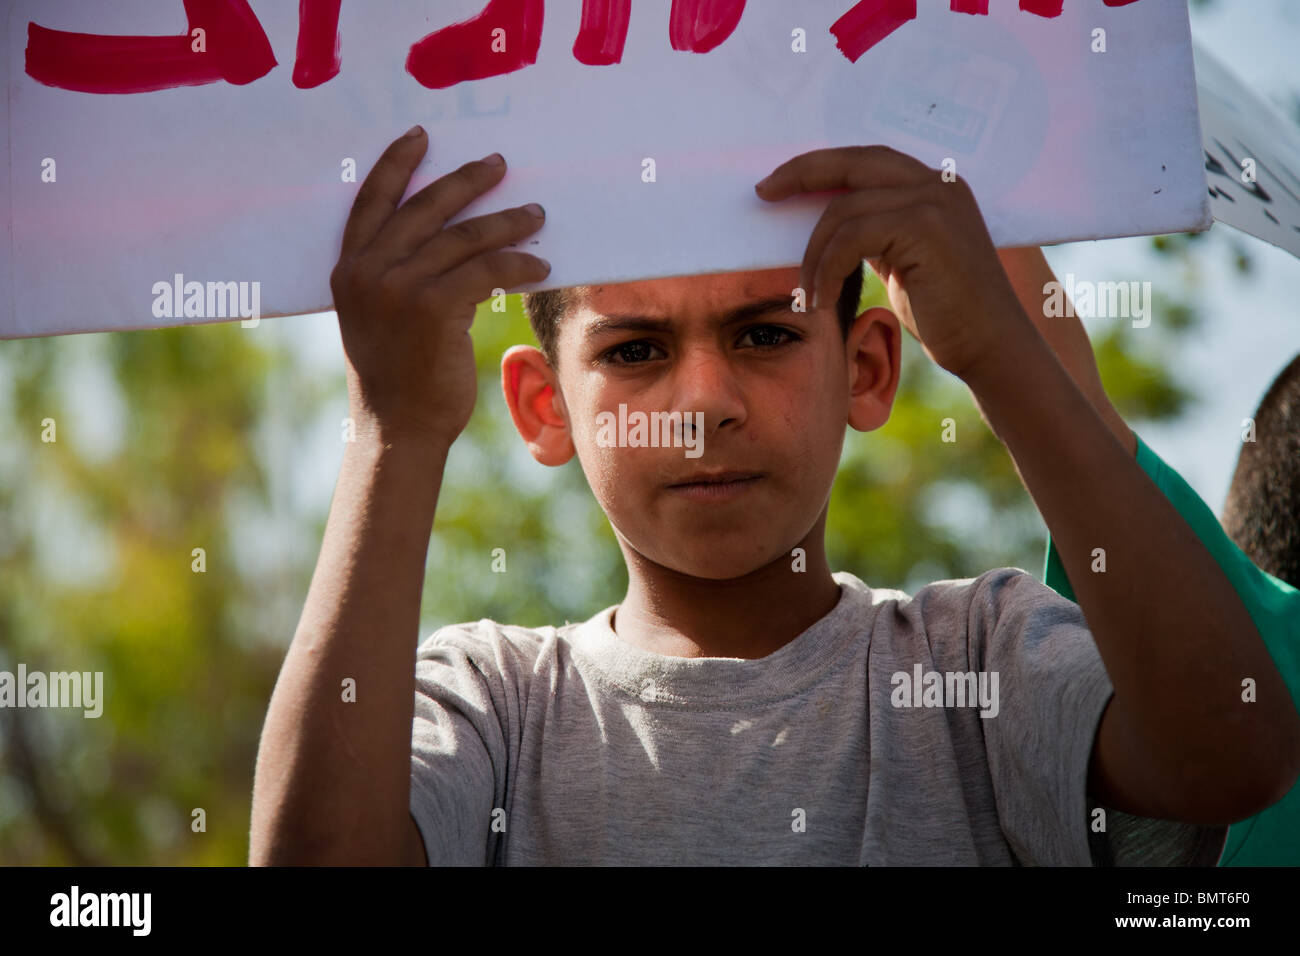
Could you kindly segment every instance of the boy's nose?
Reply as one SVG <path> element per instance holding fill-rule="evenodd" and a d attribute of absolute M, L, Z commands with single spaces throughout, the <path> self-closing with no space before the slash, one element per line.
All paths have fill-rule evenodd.
<path fill-rule="evenodd" d="M 716 348 L 700 347 L 684 351 L 675 371 L 673 410 L 681 410 L 690 421 L 696 413 L 703 413 L 704 434 L 709 435 L 724 423 L 741 424 L 746 418 L 746 406 L 734 368 L 726 356 Z"/>

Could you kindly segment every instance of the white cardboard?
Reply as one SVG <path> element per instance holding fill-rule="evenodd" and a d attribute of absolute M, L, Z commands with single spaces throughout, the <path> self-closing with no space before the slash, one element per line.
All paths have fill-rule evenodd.
<path fill-rule="evenodd" d="M 1208 190 L 1213 217 L 1300 257 L 1300 135 L 1293 124 L 1256 93 L 1249 90 L 1212 55 L 1198 44 L 1194 49 Z"/>
<path fill-rule="evenodd" d="M 1112 9 L 1098 0 L 1072 0 L 1060 16 L 1046 19 L 994 0 L 989 16 L 952 13 L 946 0 L 921 0 L 918 16 L 850 63 L 828 28 L 853 5 L 852 0 L 749 3 L 731 37 L 709 53 L 675 52 L 668 43 L 668 0 L 635 3 L 620 64 L 585 66 L 571 55 L 583 5 L 577 0 L 549 0 L 537 63 L 513 73 L 435 90 L 422 87 L 404 68 L 410 45 L 433 31 L 479 14 L 485 0 L 346 0 L 340 18 L 341 71 L 321 87 L 298 89 L 292 82 L 298 4 L 252 0 L 280 65 L 246 86 L 218 83 L 127 95 L 90 94 L 42 86 L 24 71 L 28 23 L 91 34 L 183 34 L 187 26 L 181 0 L 12 0 L 3 16 L 6 88 L 0 127 L 0 214 L 9 228 L 0 240 L 0 337 L 232 321 L 224 317 L 157 318 L 151 313 L 158 282 L 259 282 L 261 316 L 331 309 L 328 280 L 357 183 L 342 182 L 341 163 L 352 157 L 362 179 L 386 144 L 417 121 L 429 131 L 431 148 L 411 191 L 468 161 L 500 149 L 511 166 L 503 184 L 462 211 L 460 219 L 535 200 L 547 207 L 547 223 L 525 248 L 551 260 L 553 272 L 543 287 L 796 265 L 828 196 L 810 196 L 771 205 L 757 198 L 752 185 L 786 159 L 815 148 L 883 142 L 938 168 L 947 156 L 973 187 L 996 243 L 1010 245 L 1197 230 L 1210 224 L 1184 0 L 1142 0 Z M 56 183 L 39 178 L 46 157 L 57 161 Z M 794 29 L 806 30 L 807 53 L 792 52 Z M 1106 30 L 1106 53 L 1091 51 L 1095 28 Z M 654 158 L 656 182 L 643 182 L 644 159 Z"/>

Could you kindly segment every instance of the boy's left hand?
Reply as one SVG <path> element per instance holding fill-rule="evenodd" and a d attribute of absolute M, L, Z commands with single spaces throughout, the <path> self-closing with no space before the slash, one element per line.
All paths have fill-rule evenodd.
<path fill-rule="evenodd" d="M 755 188 L 761 199 L 776 201 L 801 192 L 844 191 L 832 199 L 812 233 L 801 268 L 802 288 L 812 290 L 816 307 L 832 307 L 844 278 L 866 258 L 886 284 L 895 314 L 939 365 L 961 378 L 996 357 L 999 343 L 1032 327 L 1006 275 L 971 190 L 964 180 L 943 181 L 941 172 L 891 148 L 877 145 L 821 149 L 804 153 L 783 164 Z"/>

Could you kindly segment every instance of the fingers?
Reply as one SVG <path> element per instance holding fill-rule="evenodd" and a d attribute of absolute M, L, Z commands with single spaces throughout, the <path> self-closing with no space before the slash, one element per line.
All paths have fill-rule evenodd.
<path fill-rule="evenodd" d="M 401 203 L 410 176 L 427 148 L 422 130 L 416 137 L 405 137 L 390 145 L 361 186 L 345 231 L 344 250 L 330 280 L 341 317 L 345 308 L 371 314 L 399 315 L 408 312 L 413 301 L 429 306 L 433 314 L 473 317 L 473 306 L 500 290 L 540 281 L 550 274 L 550 265 L 535 255 L 500 249 L 521 242 L 544 224 L 544 210 L 538 216 L 523 207 L 502 210 L 447 226 L 446 222 L 501 180 L 506 164 L 475 160 L 442 177 Z"/>
<path fill-rule="evenodd" d="M 541 281 L 550 273 L 550 266 L 542 258 L 526 253 L 502 250 L 495 250 L 475 256 L 431 283 L 440 298 L 449 295 L 462 302 L 480 303 L 491 297 L 497 287 L 507 291 L 520 285 Z"/>
<path fill-rule="evenodd" d="M 532 214 L 525 207 L 516 207 L 477 217 L 470 218 L 440 230 L 416 250 L 404 265 L 425 275 L 431 276 L 447 272 L 475 256 L 521 241 L 536 232 L 544 224 L 544 209 L 541 216 Z"/>
<path fill-rule="evenodd" d="M 877 215 L 883 212 L 917 204 L 929 196 L 932 184 L 919 186 L 867 189 L 837 197 L 830 202 L 812 231 L 800 268 L 801 287 L 815 296 L 819 290 L 814 282 L 817 266 L 833 236 L 845 221 L 856 217 Z"/>
<path fill-rule="evenodd" d="M 427 145 L 427 136 L 418 126 L 389 145 L 363 182 L 355 198 L 345 227 L 342 245 L 342 253 L 344 257 L 354 254 L 370 242 L 393 213 L 406 189 L 411 175 L 424 155 Z"/>
<path fill-rule="evenodd" d="M 913 234 L 912 225 L 920 209 L 930 208 L 913 206 L 885 210 L 870 216 L 861 216 L 843 221 L 829 240 L 814 269 L 813 280 L 817 307 L 835 302 L 839 285 L 854 268 L 859 266 L 863 258 L 886 257 L 895 252 L 899 242 L 907 242 Z"/>
<path fill-rule="evenodd" d="M 506 163 L 493 164 L 480 159 L 465 164 L 431 183 L 413 195 L 396 211 L 372 243 L 371 253 L 386 261 L 397 261 L 411 256 L 417 248 L 437 234 L 447 222 L 467 206 L 499 183 L 505 175 Z"/>
<path fill-rule="evenodd" d="M 914 158 L 885 146 L 874 145 L 831 148 L 811 151 L 797 156 L 777 167 L 768 178 L 757 187 L 759 196 L 766 200 L 779 200 L 800 192 L 814 192 L 841 189 L 862 189 L 872 187 L 918 185 L 938 178 L 939 172 L 926 166 Z"/>

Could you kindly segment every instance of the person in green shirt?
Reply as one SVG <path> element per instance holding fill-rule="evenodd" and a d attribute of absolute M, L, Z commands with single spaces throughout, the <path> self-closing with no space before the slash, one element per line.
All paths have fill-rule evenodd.
<path fill-rule="evenodd" d="M 1300 710 L 1300 588 L 1300 474 L 1300 355 L 1274 382 L 1256 414 L 1253 431 L 1243 433 L 1243 449 L 1227 504 L 1225 522 L 1234 532 L 1231 537 L 1197 493 L 1131 429 L 1113 407 L 1104 391 L 1086 331 L 1071 309 L 1065 316 L 1045 314 L 1046 285 L 1056 279 L 1040 248 L 1000 249 L 1000 258 L 1022 304 L 1071 377 L 1215 559 L 1245 605 L 1291 695 L 1293 703 Z M 1230 825 L 1218 866 L 1300 865 L 1300 784 L 1299 780 L 1282 800 L 1260 813 Z M 1049 534 L 1043 582 L 1071 601 L 1077 598 Z M 1291 577 L 1291 584 L 1258 566 L 1256 562 Z M 1250 549 L 1249 556 L 1233 539 Z"/>

